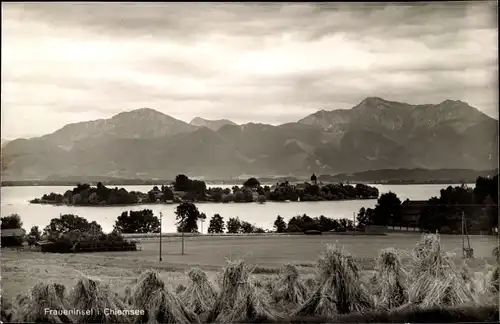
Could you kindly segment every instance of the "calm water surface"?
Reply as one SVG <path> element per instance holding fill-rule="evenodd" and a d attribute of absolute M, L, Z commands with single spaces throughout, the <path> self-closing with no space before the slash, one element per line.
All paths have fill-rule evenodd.
<path fill-rule="evenodd" d="M 158 204 L 146 205 L 110 207 L 86 207 L 58 206 L 29 204 L 29 200 L 40 197 L 44 194 L 52 192 L 62 193 L 74 187 L 56 186 L 33 186 L 29 187 L 1 187 L 1 217 L 15 213 L 19 214 L 23 222 L 23 227 L 28 230 L 33 226 L 38 226 L 42 229 L 49 224 L 51 219 L 57 217 L 61 214 L 75 214 L 85 218 L 90 221 L 96 221 L 102 226 L 104 231 L 111 231 L 117 217 L 124 211 L 133 210 L 152 209 L 156 215 L 163 212 L 163 223 L 162 228 L 163 232 L 175 232 L 175 212 L 176 205 L 162 205 Z M 236 217 L 266 229 L 272 228 L 277 215 L 281 215 L 286 221 L 292 217 L 298 215 L 306 214 L 312 217 L 318 217 L 322 215 L 333 218 L 352 218 L 354 213 L 358 212 L 361 207 L 374 207 L 377 200 L 354 200 L 351 201 L 297 202 L 268 202 L 264 204 L 250 203 L 237 204 L 233 203 L 226 204 L 216 203 L 198 203 L 198 209 L 210 218 L 217 213 L 221 215 L 225 221 L 232 217 Z M 425 184 L 423 185 L 372 185 L 379 189 L 380 194 L 391 191 L 397 194 L 400 199 L 426 200 L 433 196 L 439 196 L 439 191 L 449 185 Z M 123 186 L 126 190 L 148 192 L 153 186 L 146 185 L 144 186 Z M 203 225 L 203 233 L 208 229 L 208 220 Z M 233 185 L 212 185 L 225 188 Z"/>

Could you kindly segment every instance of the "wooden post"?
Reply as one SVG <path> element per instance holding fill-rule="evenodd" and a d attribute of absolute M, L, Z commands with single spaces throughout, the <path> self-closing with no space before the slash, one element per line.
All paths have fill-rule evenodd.
<path fill-rule="evenodd" d="M 183 226 L 181 234 L 182 246 L 182 255 L 184 255 L 184 228 Z"/>
<path fill-rule="evenodd" d="M 464 229 L 464 215 L 462 211 L 462 220 L 461 218 L 462 226 L 462 250 L 463 258 L 465 258 L 465 246 Z"/>
<path fill-rule="evenodd" d="M 162 212 L 160 212 L 160 229 L 159 246 L 159 261 L 162 262 Z"/>

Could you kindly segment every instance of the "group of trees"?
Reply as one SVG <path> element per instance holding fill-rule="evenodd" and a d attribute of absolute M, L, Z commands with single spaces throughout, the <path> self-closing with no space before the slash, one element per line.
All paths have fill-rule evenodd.
<path fill-rule="evenodd" d="M 279 233 L 292 232 L 303 232 L 313 230 L 324 232 L 330 231 L 343 232 L 349 230 L 353 230 L 354 226 L 353 221 L 345 218 L 339 219 L 333 219 L 322 215 L 319 217 L 315 217 L 313 218 L 305 214 L 293 217 L 286 223 L 282 217 L 278 215 L 274 223 L 274 228 L 275 232 Z"/>
<path fill-rule="evenodd" d="M 12 214 L 12 215 L 1 217 L 1 229 L 21 229 L 23 224 L 19 215 L 17 214 Z"/>
<path fill-rule="evenodd" d="M 468 234 L 482 232 L 493 234 L 495 228 L 498 228 L 498 175 L 492 178 L 487 178 L 479 177 L 476 181 L 474 189 L 463 186 L 449 187 L 440 191 L 440 196 L 430 198 L 420 212 L 419 227 L 426 230 L 433 231 L 438 230 L 444 233 L 460 233 L 462 229 L 462 214 Z"/>
<path fill-rule="evenodd" d="M 148 209 L 145 209 L 140 211 L 124 211 L 117 219 L 114 227 L 118 232 L 123 233 L 160 233 L 160 221 L 158 217 L 154 215 L 152 210 Z"/>
<path fill-rule="evenodd" d="M 498 175 L 492 178 L 478 178 L 474 188 L 469 188 L 463 185 L 454 187 L 450 186 L 441 190 L 439 197 L 432 197 L 423 203 L 417 211 L 417 225 L 421 230 L 433 232 L 437 230 L 443 233 L 460 233 L 462 229 L 462 214 L 468 233 L 486 232 L 491 234 L 498 225 Z M 374 225 L 387 226 L 414 226 L 414 220 L 407 216 L 405 211 L 411 208 L 410 201 L 402 202 L 395 193 L 389 192 L 381 195 L 377 202 L 375 208 L 361 208 L 357 217 L 358 226 Z"/>
<path fill-rule="evenodd" d="M 16 214 L 12 214 L 12 215 L 1 217 L 1 230 L 9 230 L 22 229 L 22 222 L 20 216 Z M 11 236 L 3 237 L 2 235 L 2 240 L 1 245 L 6 247 L 7 246 L 20 246 L 23 242 L 23 238 L 18 236 Z"/>
<path fill-rule="evenodd" d="M 358 228 L 359 227 L 363 227 L 368 225 L 389 226 L 398 226 L 402 225 L 402 217 L 403 213 L 401 201 L 394 192 L 389 192 L 381 195 L 378 199 L 375 208 L 369 208 L 365 209 L 364 207 L 360 209 L 356 218 Z"/>
<path fill-rule="evenodd" d="M 264 230 L 238 218 L 230 218 L 225 224 L 223 217 L 216 213 L 210 220 L 207 232 L 211 234 L 223 233 L 227 228 L 227 233 L 261 233 L 265 232 Z M 204 213 L 200 213 L 196 205 L 190 202 L 183 202 L 177 206 L 176 212 L 177 226 L 177 232 L 198 233 L 198 220 L 204 220 L 208 217 Z"/>
<path fill-rule="evenodd" d="M 50 203 L 72 205 L 126 205 L 135 204 L 139 201 L 139 197 L 144 196 L 144 194 L 137 192 L 129 192 L 123 188 L 118 189 L 117 187 L 111 189 L 106 187 L 99 182 L 96 187 L 92 187 L 88 184 L 79 184 L 71 190 L 67 190 L 63 195 L 55 193 L 45 194 L 39 200 L 38 198 L 31 201 L 31 203 Z"/>
<path fill-rule="evenodd" d="M 313 174 L 311 181 L 295 185 L 287 181 L 279 183 L 272 187 L 266 185 L 262 186 L 256 178 L 250 178 L 241 186 L 234 186 L 230 189 L 217 187 L 208 188 L 204 181 L 189 179 L 186 175 L 180 174 L 171 185 L 154 186 L 148 193 L 134 192 L 129 192 L 123 188 L 109 189 L 100 182 L 94 188 L 87 184 L 79 184 L 72 190 L 66 191 L 63 195 L 55 193 L 45 194 L 40 198 L 33 199 L 31 203 L 42 203 L 76 205 L 126 205 L 140 203 L 151 203 L 173 201 L 189 201 L 193 202 L 200 201 L 209 201 L 226 203 L 231 202 L 258 202 L 263 203 L 267 201 L 313 201 L 378 198 L 379 193 L 376 188 L 361 184 L 355 186 L 343 184 L 332 184 L 320 185 Z"/>
<path fill-rule="evenodd" d="M 53 218 L 50 222 L 44 229 L 43 234 L 52 244 L 43 247 L 48 252 L 53 252 L 64 253 L 68 252 L 101 251 L 113 251 L 136 250 L 136 243 L 124 240 L 120 232 L 116 227 L 110 234 L 103 233 L 101 225 L 94 221 L 88 222 L 85 218 L 71 214 L 65 214 L 57 218 Z M 30 233 L 36 232 L 37 228 L 33 227 Z"/>

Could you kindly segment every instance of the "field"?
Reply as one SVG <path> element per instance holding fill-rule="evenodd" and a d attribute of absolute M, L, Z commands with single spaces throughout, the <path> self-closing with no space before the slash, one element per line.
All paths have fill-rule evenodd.
<path fill-rule="evenodd" d="M 254 273 L 259 279 L 275 279 L 281 266 L 289 262 L 295 264 L 302 279 L 314 278 L 318 257 L 324 250 L 327 243 L 341 246 L 354 257 L 360 268 L 362 281 L 366 282 L 374 275 L 375 261 L 381 250 L 390 247 L 410 251 L 420 239 L 420 234 L 406 233 L 392 233 L 386 236 L 339 236 L 335 235 L 315 236 L 295 235 L 291 236 L 201 237 L 189 237 L 185 239 L 185 255 L 181 255 L 181 242 L 179 237 L 167 237 L 163 239 L 162 248 L 163 261 L 159 262 L 159 241 L 155 239 L 140 240 L 141 251 L 79 254 L 56 254 L 35 252 L 26 247 L 22 250 L 3 249 L 1 257 L 2 283 L 2 297 L 9 299 L 23 293 L 28 293 L 33 286 L 40 282 L 62 284 L 71 288 L 82 275 L 100 279 L 117 292 L 123 292 L 125 286 L 133 286 L 141 273 L 148 269 L 156 269 L 161 277 L 172 290 L 181 284 L 187 286 L 190 281 L 185 271 L 193 267 L 198 267 L 206 272 L 208 279 L 215 282 L 217 272 L 230 260 L 244 260 L 246 264 L 255 266 Z M 491 236 L 471 236 L 471 245 L 474 249 L 474 259 L 467 261 L 469 272 L 483 275 L 492 270 L 497 261 L 492 256 L 492 251 L 496 244 L 496 238 Z M 460 236 L 441 235 L 441 244 L 445 251 L 457 253 L 454 262 L 458 265 L 462 264 L 461 253 L 462 241 Z"/>
<path fill-rule="evenodd" d="M 26 246 L 23 251 L 10 250 L 1 251 L 2 288 L 4 296 L 11 297 L 27 291 L 37 282 L 51 280 L 71 285 L 79 272 L 101 278 L 119 287 L 132 281 L 143 271 L 150 268 L 159 270 L 161 275 L 174 281 L 185 284 L 187 280 L 184 271 L 196 265 L 206 271 L 210 277 L 224 265 L 227 260 L 243 260 L 247 263 L 258 267 L 257 271 L 264 275 L 268 273 L 273 274 L 286 262 L 296 263 L 304 274 L 312 273 L 314 264 L 327 243 L 336 243 L 341 245 L 359 261 L 363 270 L 373 270 L 375 261 L 381 249 L 392 247 L 405 250 L 411 250 L 420 238 L 420 234 L 395 233 L 385 236 L 338 236 L 334 235 L 316 236 L 295 235 L 291 236 L 205 237 L 193 237 L 185 238 L 185 255 L 181 255 L 181 240 L 177 237 L 162 238 L 162 262 L 159 262 L 159 241 L 150 239 L 139 240 L 142 251 L 132 252 L 117 252 L 82 254 L 59 254 L 31 252 Z M 496 238 L 491 236 L 471 236 L 471 245 L 474 249 L 475 260 L 469 261 L 470 267 L 476 271 L 483 271 L 487 264 L 495 264 L 495 260 L 492 256 L 492 251 L 496 244 Z M 446 251 L 455 251 L 459 260 L 462 242 L 460 237 L 451 235 L 441 235 L 441 243 Z"/>

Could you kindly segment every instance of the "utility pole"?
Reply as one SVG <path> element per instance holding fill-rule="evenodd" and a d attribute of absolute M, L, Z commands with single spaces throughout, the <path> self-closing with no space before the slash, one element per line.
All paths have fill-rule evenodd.
<path fill-rule="evenodd" d="M 159 261 L 162 262 L 162 212 L 160 212 L 160 229 L 159 246 Z"/>
<path fill-rule="evenodd" d="M 203 233 L 203 224 L 205 220 L 204 219 L 200 219 L 201 233 L 202 235 Z"/>
<path fill-rule="evenodd" d="M 181 230 L 181 234 L 182 246 L 182 255 L 184 255 L 184 229 L 185 231 L 184 225 Z"/>
<path fill-rule="evenodd" d="M 357 213 L 353 212 L 353 224 L 354 230 L 353 234 L 355 237 L 356 233 L 356 214 Z"/>

